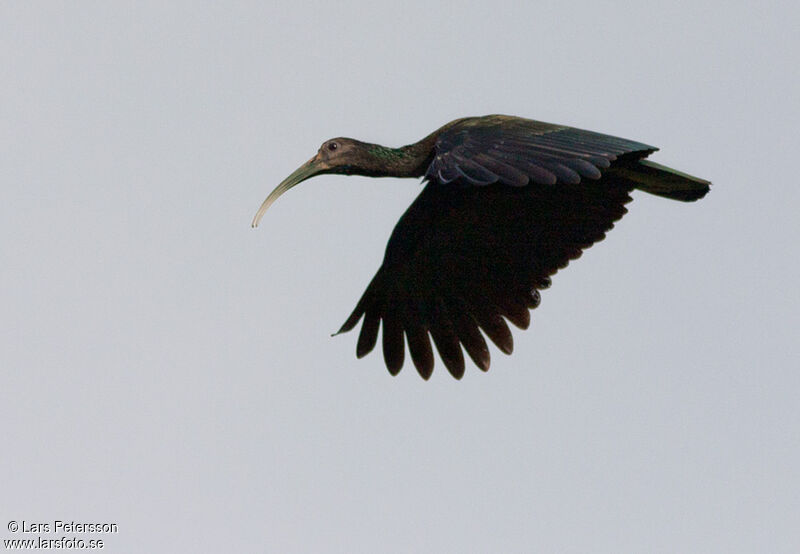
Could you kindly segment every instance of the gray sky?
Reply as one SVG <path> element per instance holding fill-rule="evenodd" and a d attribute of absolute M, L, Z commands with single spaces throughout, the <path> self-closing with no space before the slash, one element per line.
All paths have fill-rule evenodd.
<path fill-rule="evenodd" d="M 103 537 L 108 552 L 445 552 L 797 552 L 800 548 L 799 240 L 797 171 L 800 23 L 796 3 L 663 2 L 507 3 L 404 2 L 389 4 L 339 1 L 301 4 L 143 2 L 3 3 L 0 9 L 0 253 L 0 366 L 0 495 L 1 539 L 37 536 L 7 531 L 7 521 L 116 521 L 120 532 Z M 526 332 L 516 331 L 513 357 L 492 349 L 492 369 L 485 375 L 471 365 L 459 383 L 439 363 L 427 384 L 407 365 L 396 379 L 387 375 L 380 352 L 356 361 L 354 333 L 332 338 L 377 270 L 392 226 L 421 189 L 416 181 L 330 176 L 310 180 L 279 199 L 255 232 L 248 223 L 265 195 L 330 137 L 343 135 L 394 146 L 413 142 L 453 118 L 503 112 L 608 133 L 660 146 L 654 160 L 714 181 L 711 195 L 692 205 L 636 194 L 629 213 L 606 238 L 555 278 Z"/>

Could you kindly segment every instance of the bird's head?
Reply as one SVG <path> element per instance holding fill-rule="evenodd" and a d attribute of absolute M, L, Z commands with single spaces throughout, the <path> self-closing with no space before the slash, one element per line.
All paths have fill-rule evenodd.
<path fill-rule="evenodd" d="M 317 154 L 296 170 L 279 184 L 268 196 L 261 205 L 252 222 L 253 227 L 257 226 L 266 211 L 275 200 L 286 191 L 300 183 L 314 176 L 322 174 L 368 174 L 364 169 L 366 160 L 370 157 L 368 150 L 369 145 L 350 138 L 339 137 L 325 141 L 318 150 Z"/>

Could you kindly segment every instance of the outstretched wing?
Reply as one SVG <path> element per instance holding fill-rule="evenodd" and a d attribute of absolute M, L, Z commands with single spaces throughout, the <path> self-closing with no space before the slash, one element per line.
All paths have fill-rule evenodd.
<path fill-rule="evenodd" d="M 465 370 L 461 345 L 479 368 L 487 371 L 491 357 L 481 330 L 504 352 L 510 354 L 514 346 L 506 319 L 524 330 L 529 324 L 529 310 L 539 305 L 539 290 L 549 287 L 550 276 L 603 236 L 624 213 L 634 183 L 613 172 L 616 166 L 626 167 L 655 150 L 652 146 L 587 131 L 507 116 L 462 119 L 438 134 L 431 163 L 425 175 L 429 183 L 399 221 L 389 241 L 382 265 L 340 332 L 349 331 L 364 317 L 357 345 L 357 357 L 363 357 L 375 347 L 381 327 L 385 363 L 391 374 L 399 373 L 405 358 L 404 335 L 415 366 L 425 380 L 431 376 L 434 360 L 430 337 L 452 376 L 460 378 Z"/>
<path fill-rule="evenodd" d="M 524 186 L 530 183 L 546 185 L 579 183 L 582 178 L 593 180 L 601 178 L 601 170 L 608 168 L 620 156 L 639 158 L 647 156 L 658 148 L 637 142 L 584 130 L 510 116 L 495 115 L 462 120 L 439 135 L 435 144 L 435 155 L 425 175 L 429 179 L 445 184 L 453 182 L 479 186 L 499 182 L 512 186 Z"/>
<path fill-rule="evenodd" d="M 551 187 L 512 188 L 499 184 L 461 189 L 435 182 L 429 183 L 399 221 L 390 239 L 382 265 L 340 332 L 351 330 L 363 316 L 364 320 L 357 345 L 357 357 L 363 357 L 375 347 L 381 323 L 384 358 L 390 372 L 397 375 L 404 362 L 404 334 L 414 363 L 423 378 L 431 377 L 434 361 L 429 334 L 446 366 L 454 377 L 461 378 L 465 367 L 461 344 L 477 366 L 485 371 L 489 368 L 490 354 L 479 328 L 505 353 L 510 354 L 513 348 L 512 335 L 503 317 L 524 330 L 529 324 L 529 310 L 539 304 L 539 290 L 549 287 L 549 276 L 580 255 L 582 250 L 600 239 L 626 211 L 624 204 L 630 201 L 630 187 L 601 180 L 597 182 Z"/>

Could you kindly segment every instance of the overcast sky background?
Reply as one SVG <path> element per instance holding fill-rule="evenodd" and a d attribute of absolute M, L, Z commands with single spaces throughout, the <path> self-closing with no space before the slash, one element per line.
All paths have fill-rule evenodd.
<path fill-rule="evenodd" d="M 102 536 L 108 552 L 800 552 L 800 301 L 798 153 L 800 19 L 795 2 L 631 2 L 486 3 L 337 1 L 313 3 L 3 2 L 0 8 L 0 367 L 0 538 L 33 537 L 7 532 L 7 520 L 118 522 L 118 534 Z M 396 379 L 386 372 L 380 352 L 355 360 L 356 333 L 332 338 L 379 266 L 389 233 L 420 190 L 418 181 L 331 176 L 310 180 L 279 199 L 256 231 L 249 221 L 266 194 L 329 138 L 343 135 L 397 147 L 415 141 L 453 118 L 501 112 L 586 128 L 658 145 L 654 160 L 714 181 L 711 194 L 692 205 L 636 194 L 629 213 L 604 240 L 554 278 L 526 332 L 514 331 L 515 353 L 508 358 L 492 347 L 492 368 L 486 375 L 470 365 L 462 382 L 454 381 L 439 362 L 427 383 L 408 364 Z"/>

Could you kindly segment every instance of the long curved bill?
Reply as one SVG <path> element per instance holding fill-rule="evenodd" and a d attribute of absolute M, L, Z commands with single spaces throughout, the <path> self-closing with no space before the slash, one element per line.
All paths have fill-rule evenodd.
<path fill-rule="evenodd" d="M 254 217 L 252 224 L 253 228 L 257 227 L 260 221 L 267 210 L 277 198 L 290 189 L 305 180 L 321 172 L 328 167 L 315 156 L 296 170 L 279 184 L 268 196 L 261 205 Z"/>

